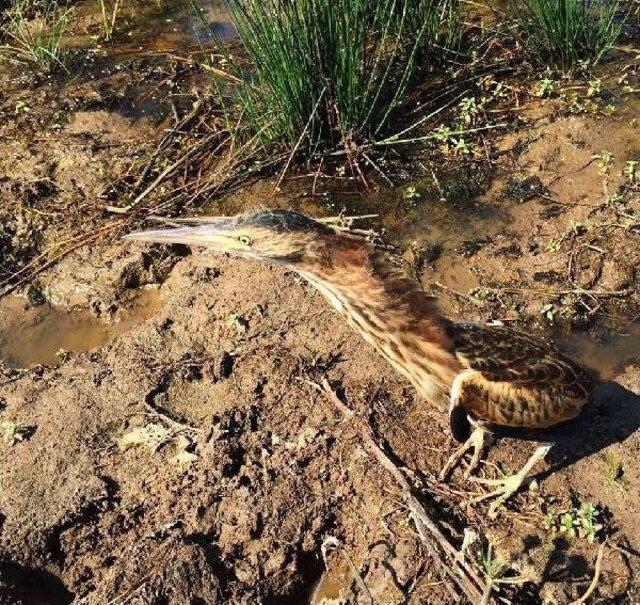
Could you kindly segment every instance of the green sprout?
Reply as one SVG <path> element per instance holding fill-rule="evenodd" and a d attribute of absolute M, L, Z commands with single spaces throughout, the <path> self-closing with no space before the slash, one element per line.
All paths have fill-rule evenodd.
<path fill-rule="evenodd" d="M 528 579 L 521 575 L 509 575 L 512 570 L 512 565 L 498 557 L 494 551 L 493 545 L 489 542 L 485 548 L 480 548 L 476 555 L 476 561 L 485 580 L 485 589 L 481 603 L 488 603 L 493 592 L 498 593 L 500 589 L 500 585 L 512 585 L 521 584 Z"/>
<path fill-rule="evenodd" d="M 600 154 L 594 155 L 593 158 L 598 160 L 598 169 L 600 175 L 605 176 L 609 174 L 611 166 L 613 162 L 614 157 L 612 152 L 605 150 L 603 150 Z"/>
<path fill-rule="evenodd" d="M 602 80 L 597 78 L 589 81 L 587 92 L 587 97 L 592 97 L 598 95 L 602 92 Z"/>
<path fill-rule="evenodd" d="M 26 440 L 30 432 L 30 427 L 24 426 L 11 421 L 2 421 L 0 424 L 0 432 L 2 435 L 4 442 L 12 446 Z"/>
<path fill-rule="evenodd" d="M 594 543 L 604 526 L 600 519 L 601 515 L 601 510 L 590 502 L 583 504 L 580 508 L 574 507 L 555 512 L 550 511 L 544 518 L 544 525 L 548 530 L 555 531 L 566 535 L 572 538 L 586 539 L 590 543 Z"/>
<path fill-rule="evenodd" d="M 475 123 L 478 116 L 480 112 L 480 107 L 476 101 L 476 97 L 465 97 L 459 104 L 461 118 L 464 124 L 471 125 Z"/>
<path fill-rule="evenodd" d="M 551 79 L 545 78 L 541 80 L 536 91 L 536 95 L 541 98 L 550 97 L 553 93 L 555 89 L 555 82 Z"/>
<path fill-rule="evenodd" d="M 553 323 L 555 319 L 557 313 L 557 309 L 554 304 L 549 303 L 543 306 L 540 312 L 541 315 L 545 316 L 550 323 Z"/>
<path fill-rule="evenodd" d="M 632 160 L 627 160 L 625 163 L 624 174 L 625 178 L 631 183 L 635 183 L 640 182 L 640 170 L 639 172 L 640 161 Z"/>
<path fill-rule="evenodd" d="M 420 199 L 421 195 L 414 186 L 408 186 L 404 191 L 402 195 L 403 199 L 407 201 L 415 201 Z"/>

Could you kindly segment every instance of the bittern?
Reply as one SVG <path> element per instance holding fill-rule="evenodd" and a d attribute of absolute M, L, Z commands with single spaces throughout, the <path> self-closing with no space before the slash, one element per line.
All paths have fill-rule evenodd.
<path fill-rule="evenodd" d="M 428 400 L 436 400 L 443 395 L 449 399 L 449 424 L 453 437 L 461 444 L 440 473 L 443 481 L 469 450 L 474 452 L 465 474 L 469 476 L 479 463 L 488 433 L 496 426 L 542 429 L 576 418 L 589 400 L 597 381 L 593 373 L 565 356 L 548 344 L 529 335 L 503 326 L 481 324 L 447 318 L 439 312 L 436 300 L 424 292 L 416 281 L 408 278 L 387 260 L 383 252 L 371 246 L 362 238 L 335 230 L 302 214 L 283 210 L 274 210 L 217 219 L 201 224 L 131 234 L 128 238 L 147 242 L 174 243 L 203 247 L 244 258 L 280 264 L 297 273 L 315 287 L 347 319 L 348 323 Z M 481 498 L 495 497 L 489 513 L 494 516 L 498 506 L 517 491 L 535 464 L 546 456 L 552 445 L 547 443 L 539 446 L 523 468 L 514 476 L 486 481 L 496 488 Z"/>

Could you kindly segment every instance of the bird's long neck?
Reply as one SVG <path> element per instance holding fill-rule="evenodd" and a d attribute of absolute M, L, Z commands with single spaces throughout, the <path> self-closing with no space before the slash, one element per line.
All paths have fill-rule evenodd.
<path fill-rule="evenodd" d="M 427 295 L 414 280 L 409 279 L 387 261 L 381 252 L 355 246 L 331 252 L 331 256 L 311 269 L 297 268 L 298 272 L 321 292 L 337 310 L 346 315 L 350 324 L 368 342 L 372 345 L 425 396 L 432 397 L 440 392 L 448 389 L 459 370 L 458 364 L 451 352 L 452 346 L 445 328 L 445 321 L 439 313 L 435 299 Z"/>

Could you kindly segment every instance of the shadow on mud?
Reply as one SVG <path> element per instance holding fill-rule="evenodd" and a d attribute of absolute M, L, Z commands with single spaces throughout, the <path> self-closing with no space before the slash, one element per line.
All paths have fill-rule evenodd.
<path fill-rule="evenodd" d="M 596 453 L 615 443 L 623 442 L 640 429 L 640 396 L 614 382 L 607 382 L 600 385 L 594 393 L 593 402 L 586 407 L 577 419 L 545 431 L 520 431 L 516 429 L 496 429 L 495 434 L 501 437 L 509 437 L 523 440 L 554 443 L 553 447 L 546 459 L 550 466 L 548 470 L 540 474 L 539 478 L 545 478 L 564 468 L 568 467 L 581 459 Z"/>
<path fill-rule="evenodd" d="M 587 407 L 579 418 L 565 426 L 559 427 L 552 438 L 556 446 L 550 452 L 548 460 L 551 464 L 550 473 L 569 466 L 582 458 L 594 454 L 615 443 L 623 442 L 640 428 L 640 396 L 614 382 L 608 382 L 599 386 L 595 391 L 593 404 Z"/>
<path fill-rule="evenodd" d="M 24 567 L 17 564 L 0 561 L 0 605 L 70 605 L 74 599 L 74 595 L 67 590 L 58 577 L 44 570 Z"/>

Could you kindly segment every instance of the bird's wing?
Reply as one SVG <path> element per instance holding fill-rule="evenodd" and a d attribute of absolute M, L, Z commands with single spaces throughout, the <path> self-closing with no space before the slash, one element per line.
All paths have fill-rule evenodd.
<path fill-rule="evenodd" d="M 508 382 L 516 386 L 536 385 L 541 387 L 548 386 L 579 385 L 590 392 L 595 384 L 595 377 L 593 373 L 559 352 L 553 345 L 519 331 L 502 326 L 482 325 L 469 322 L 451 322 L 448 329 L 454 348 L 454 353 L 462 365 L 470 369 L 480 372 L 485 379 L 492 382 Z"/>

